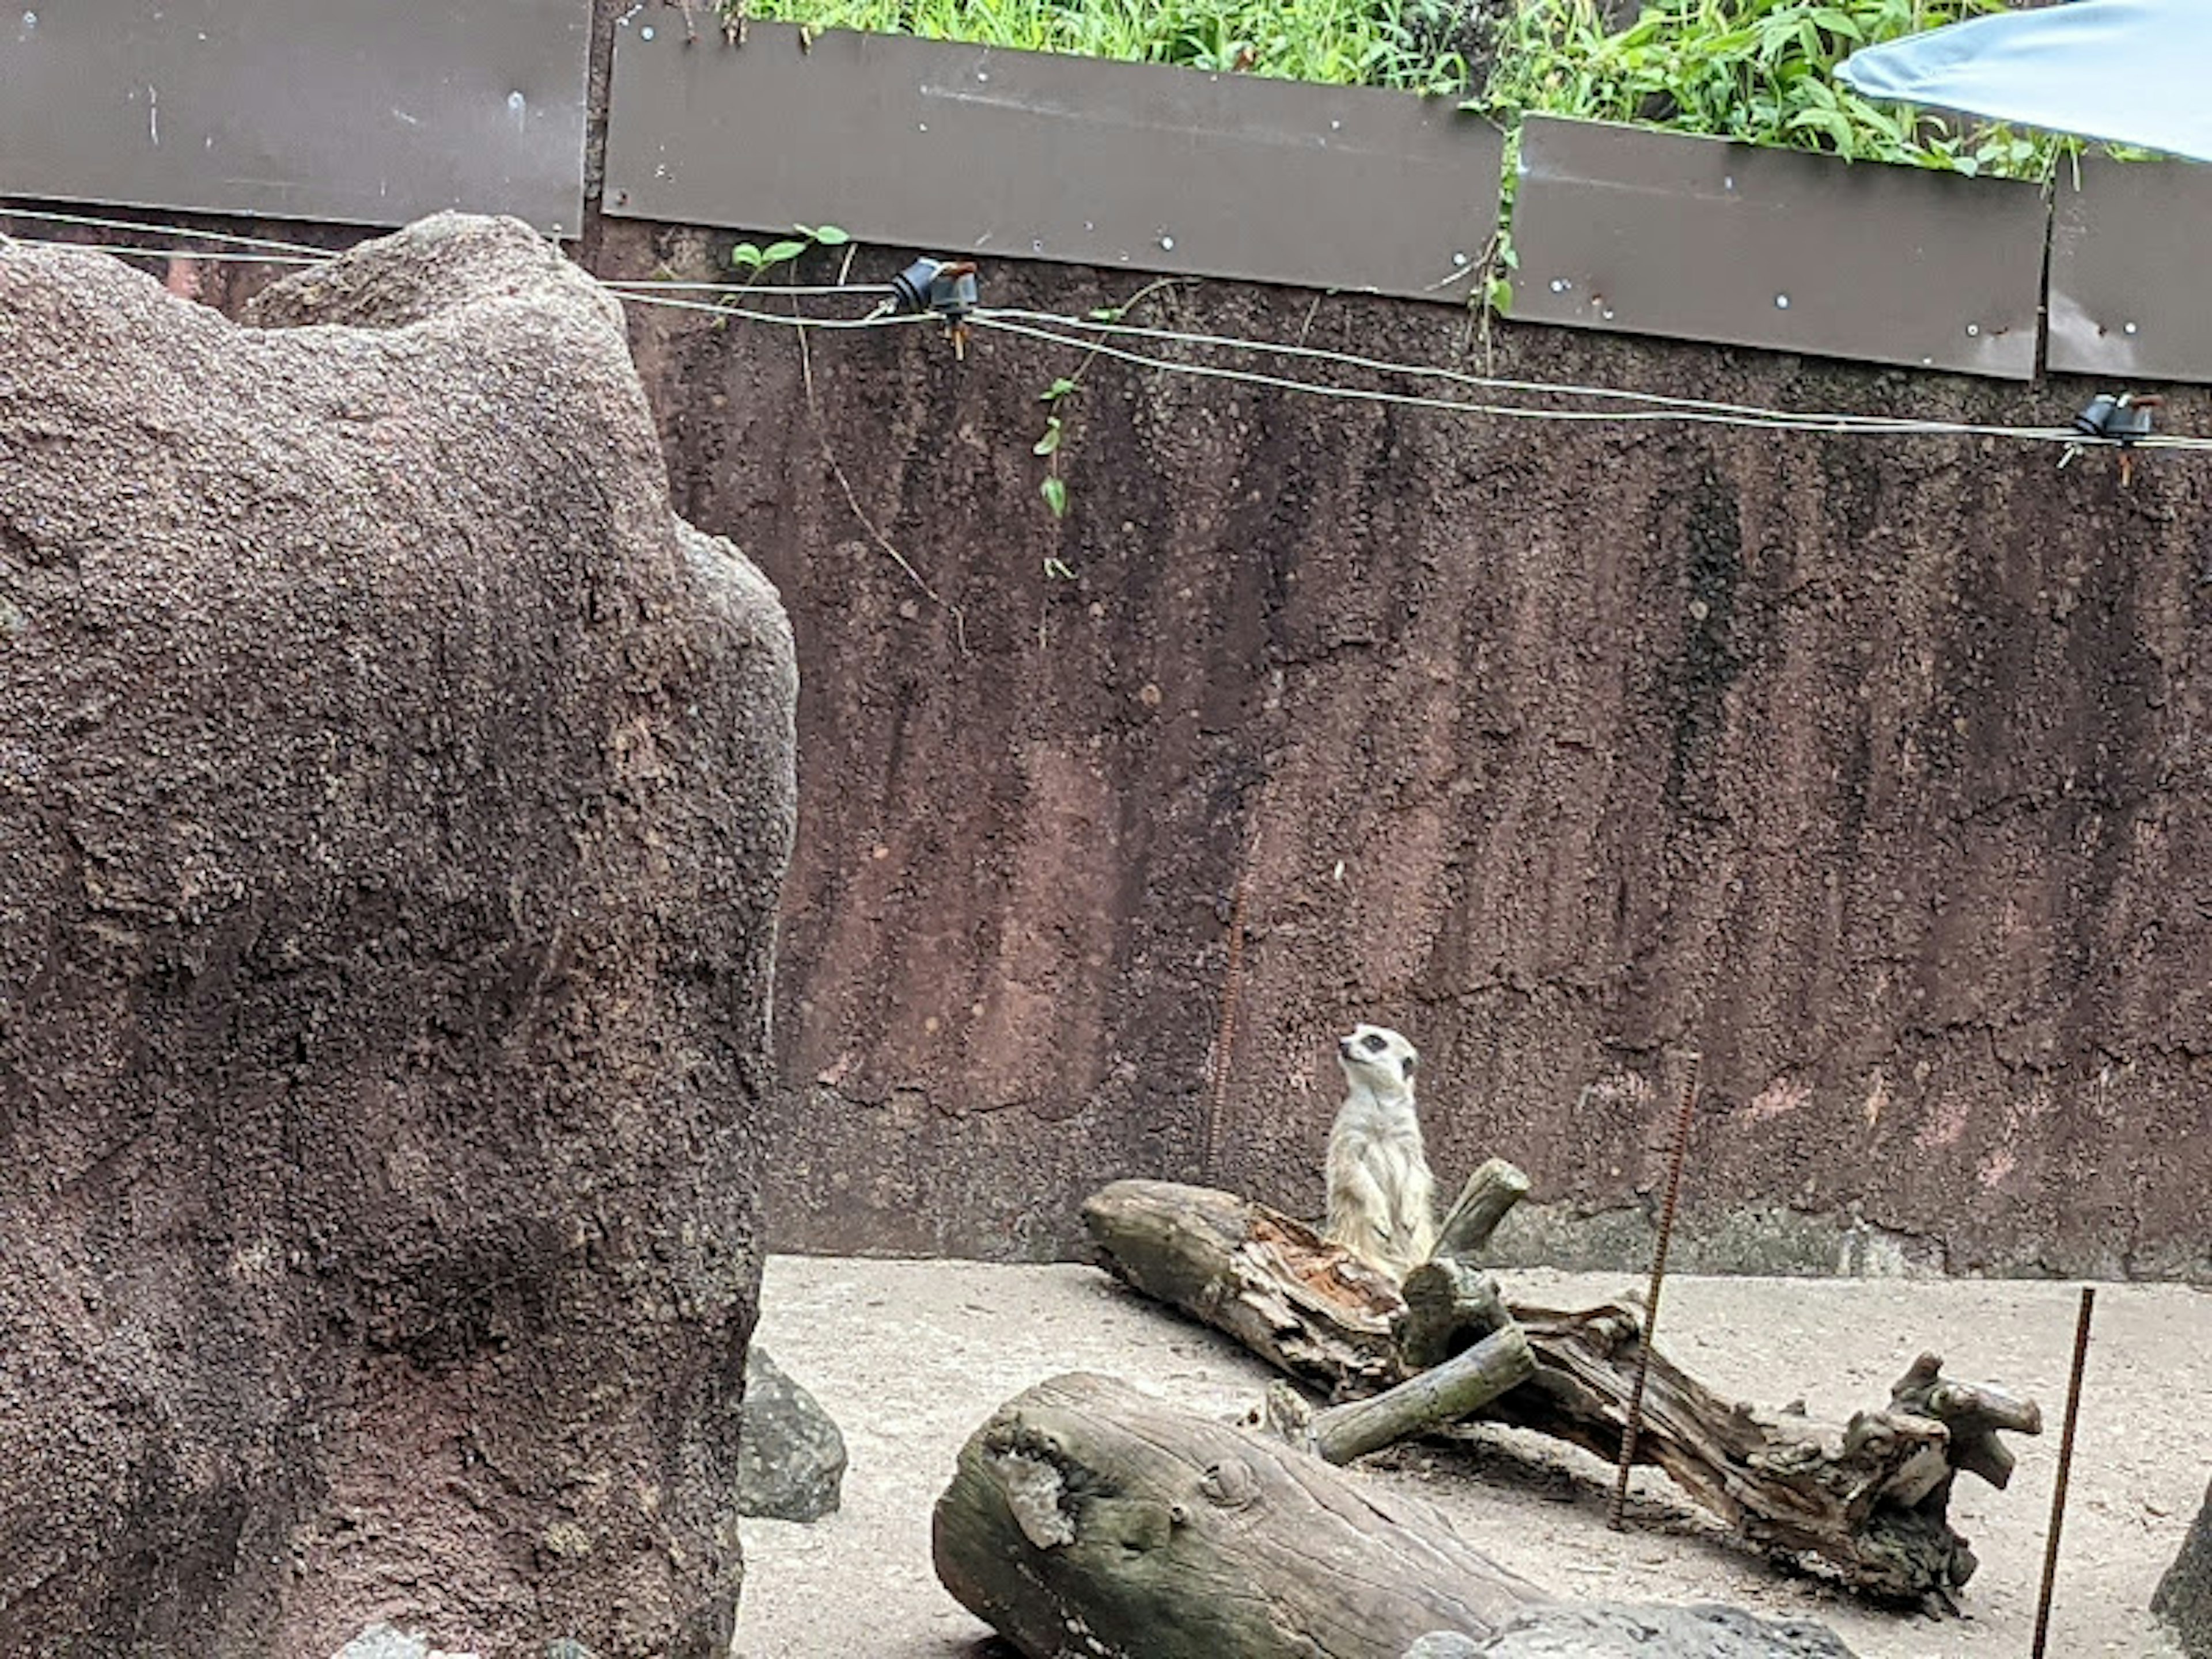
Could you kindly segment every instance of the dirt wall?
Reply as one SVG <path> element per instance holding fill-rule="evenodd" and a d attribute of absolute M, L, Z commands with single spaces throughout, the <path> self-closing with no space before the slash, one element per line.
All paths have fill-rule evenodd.
<path fill-rule="evenodd" d="M 1635 1261 L 1648 1232 L 1685 1047 L 1704 1055 L 1684 1259 L 1707 1266 L 2205 1275 L 2212 919 L 2203 634 L 2212 611 L 2212 459 L 2148 456 L 2125 483 L 2112 459 L 1978 438 L 1872 439 L 1680 424 L 1522 422 L 1331 401 L 1094 360 L 1067 406 L 1066 522 L 1040 502 L 1042 392 L 1079 353 L 982 331 L 960 362 L 933 330 L 814 336 L 815 421 L 791 331 L 634 307 L 633 337 L 660 415 L 679 512 L 741 543 L 777 582 L 799 630 L 802 824 L 784 915 L 775 1037 L 788 1091 L 770 1222 L 782 1248 L 1035 1257 L 1071 1249 L 1079 1196 L 1116 1175 L 1206 1176 L 1310 1213 L 1337 1088 L 1330 1038 L 1358 1018 L 1398 1024 L 1422 1048 L 1431 1155 L 1447 1181 L 1492 1152 L 1516 1158 L 1553 1207 L 1522 1227 L 1522 1249 L 1570 1261 Z M 1510 326 L 1493 343 L 1496 373 L 1762 404 L 2062 425 L 2091 387 L 2025 388 Z M 1156 296 L 1136 321 L 1480 368 L 1483 348 L 1452 310 L 1205 284 Z M 990 264 L 986 302 L 1079 315 L 1139 286 L 1124 274 Z M 602 271 L 704 273 L 722 244 L 697 234 L 610 226 Z M 1228 1084 L 1216 1108 L 1210 1081 L 1237 893 L 1245 932 Z M 2190 394 L 2164 411 L 2169 428 L 2212 428 L 2212 408 Z M 904 573 L 849 506 L 831 459 L 861 509 L 920 579 Z M 851 274 L 880 278 L 898 257 L 870 252 Z"/>

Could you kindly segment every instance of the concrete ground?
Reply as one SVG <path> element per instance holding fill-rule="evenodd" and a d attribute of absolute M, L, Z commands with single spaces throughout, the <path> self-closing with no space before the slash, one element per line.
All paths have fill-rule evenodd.
<path fill-rule="evenodd" d="M 1943 1354 L 1949 1374 L 2032 1394 L 2045 1406 L 2045 1435 L 2014 1443 L 2021 1467 L 2008 1493 L 1962 1479 L 1952 1510 L 1983 1565 L 1961 1597 L 1963 1618 L 1940 1620 L 1873 1609 L 1744 1552 L 1656 1474 L 1639 1473 L 1632 1530 L 1613 1534 L 1602 1521 L 1611 1471 L 1594 1459 L 1521 1431 L 1490 1431 L 1475 1449 L 1401 1449 L 1360 1466 L 1367 1478 L 1417 1492 L 1446 1510 L 1462 1533 L 1505 1565 L 1565 1596 L 1682 1601 L 1712 1599 L 1826 1620 L 1865 1659 L 2024 1659 L 2029 1650 L 2076 1306 L 2072 1286 L 2016 1281 L 1796 1280 L 1670 1278 L 1660 1316 L 1660 1346 L 1712 1386 L 1775 1407 L 1802 1395 L 1813 1415 L 1834 1420 L 1887 1401 L 1888 1385 L 1923 1348 Z M 1238 1348 L 1086 1267 L 776 1257 L 767 1269 L 760 1340 L 839 1420 L 851 1455 L 842 1512 L 812 1525 L 745 1522 L 747 1577 L 735 1650 L 740 1659 L 975 1659 L 987 1631 L 938 1586 L 928 1559 L 929 1514 L 963 1440 L 1005 1400 L 1052 1374 L 1081 1369 L 1117 1374 L 1195 1412 L 1234 1415 L 1255 1401 L 1271 1373 Z M 2050 1652 L 2068 1656 L 2178 1656 L 2145 1609 L 2204 1492 L 2212 1437 L 2212 1293 L 2175 1285 L 2100 1288 L 2063 1538 Z M 1510 1297 L 1555 1306 L 1582 1306 L 1630 1287 L 1631 1274 L 1503 1273 Z"/>

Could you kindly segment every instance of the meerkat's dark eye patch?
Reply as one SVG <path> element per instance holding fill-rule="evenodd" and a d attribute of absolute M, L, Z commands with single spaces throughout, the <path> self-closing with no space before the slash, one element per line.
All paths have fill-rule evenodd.
<path fill-rule="evenodd" d="M 1382 1036 L 1375 1033 L 1370 1033 L 1363 1041 L 1363 1045 L 1370 1053 L 1380 1053 L 1386 1048 L 1386 1041 Z"/>

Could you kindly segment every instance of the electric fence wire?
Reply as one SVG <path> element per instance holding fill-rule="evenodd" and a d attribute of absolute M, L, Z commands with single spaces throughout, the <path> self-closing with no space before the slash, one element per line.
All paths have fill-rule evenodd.
<path fill-rule="evenodd" d="M 1010 308 L 981 308 L 963 319 L 974 326 L 1094 355 L 1149 370 L 1321 398 L 1498 419 L 1616 424 L 1684 423 L 1820 434 L 1986 439 L 2093 448 L 2121 447 L 2120 441 L 2089 436 L 2070 427 L 2026 427 L 1834 411 L 1790 410 L 1618 388 L 1480 375 L 1441 366 L 1401 362 L 1313 346 L 1131 325 L 1114 320 Z M 883 284 L 791 285 L 594 278 L 619 299 L 786 328 L 852 331 L 938 320 L 933 313 L 876 310 L 860 317 L 805 316 L 758 310 L 732 302 L 736 297 L 864 297 L 888 291 Z M 228 250 L 80 243 L 35 237 L 17 240 L 56 246 L 88 246 L 114 254 L 315 264 L 337 257 L 331 251 L 276 239 L 43 210 L 0 205 L 0 218 L 218 243 Z M 1555 404 L 1504 403 L 1349 386 L 1166 356 L 1112 343 L 1117 340 L 1296 361 L 1523 398 L 1631 404 L 1628 409 L 1562 407 Z M 2212 437 L 2154 433 L 2128 442 L 2127 447 L 2179 453 L 2212 452 Z"/>
<path fill-rule="evenodd" d="M 1231 351 L 1329 363 L 1379 374 L 1437 380 L 1484 391 L 1614 400 L 1668 409 L 1765 419 L 1790 414 L 1755 406 L 1615 388 L 1534 381 L 1472 374 L 1444 367 L 1401 363 L 1303 344 L 1252 341 L 1232 337 L 1137 326 L 1095 317 L 1076 319 L 1017 309 L 996 308 L 994 316 L 1035 324 L 1070 327 L 1086 332 L 1215 350 Z M 1877 428 L 1925 430 L 1930 422 L 1909 417 L 1839 414 L 1806 417 Z"/>
<path fill-rule="evenodd" d="M 1797 433 L 1906 437 L 1977 437 L 2093 447 L 2118 447 L 2117 441 L 2090 437 L 2070 428 L 2031 428 L 1833 413 L 1765 410 L 1748 405 L 1700 406 L 1697 400 L 1536 382 L 1518 385 L 1551 396 L 1634 398 L 1658 406 L 1626 410 L 1576 409 L 1476 401 L 1330 384 L 1203 362 L 1182 362 L 1019 321 L 1019 314 L 978 310 L 967 319 L 973 326 L 1010 333 L 1163 372 L 1339 399 L 1495 418 L 1632 424 L 1670 422 Z M 2191 451 L 2212 450 L 2212 438 L 2155 434 L 2132 441 L 2135 447 Z M 1318 349 L 1223 340 L 1221 343 L 1240 350 L 1310 353 Z M 1458 371 L 1427 369 L 1417 365 L 1382 365 L 1366 361 L 1382 372 L 1457 376 Z M 1076 319 L 1054 319 L 1063 327 L 1084 326 Z"/>
<path fill-rule="evenodd" d="M 0 219 L 13 219 L 88 228 L 118 231 L 172 238 L 184 237 L 240 247 L 301 256 L 301 263 L 319 263 L 336 257 L 331 250 L 280 240 L 209 230 L 0 204 Z M 216 256 L 198 249 L 181 251 L 179 257 L 231 258 L 230 253 Z M 155 251 L 102 246 L 100 252 L 154 252 Z M 82 246 L 86 244 L 70 243 L 62 245 Z"/>

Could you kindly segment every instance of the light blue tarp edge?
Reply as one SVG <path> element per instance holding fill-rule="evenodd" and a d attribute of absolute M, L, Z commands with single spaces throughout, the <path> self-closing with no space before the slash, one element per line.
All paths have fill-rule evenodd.
<path fill-rule="evenodd" d="M 1837 67 L 1837 77 L 1869 99 L 1899 100 L 2212 161 L 2212 0 L 2074 0 L 2074 3 L 1973 19 L 1855 52 Z"/>

